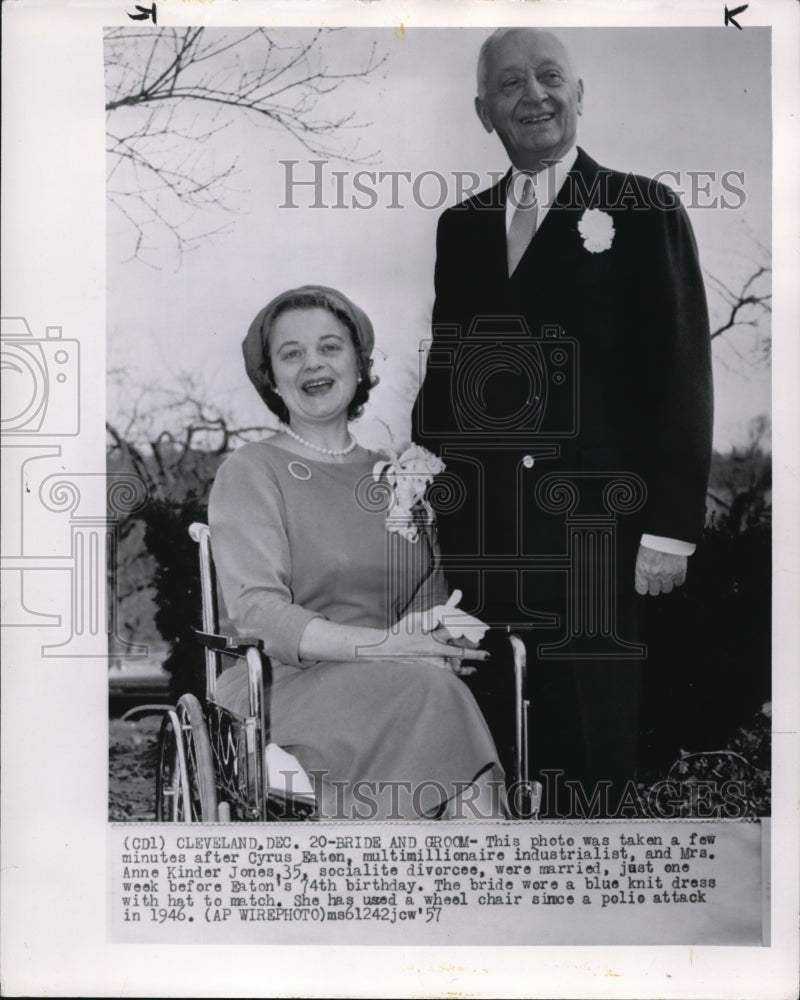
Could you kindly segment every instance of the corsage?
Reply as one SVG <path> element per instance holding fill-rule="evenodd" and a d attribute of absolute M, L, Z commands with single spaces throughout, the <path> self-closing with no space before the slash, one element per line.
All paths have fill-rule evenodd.
<path fill-rule="evenodd" d="M 390 453 L 389 459 L 376 462 L 373 468 L 374 481 L 384 480 L 391 489 L 392 495 L 386 518 L 386 531 L 399 533 L 410 542 L 418 542 L 420 526 L 431 525 L 434 519 L 432 509 L 425 499 L 425 493 L 433 478 L 444 470 L 445 464 L 431 452 L 415 444 L 410 444 L 403 449 Z"/>

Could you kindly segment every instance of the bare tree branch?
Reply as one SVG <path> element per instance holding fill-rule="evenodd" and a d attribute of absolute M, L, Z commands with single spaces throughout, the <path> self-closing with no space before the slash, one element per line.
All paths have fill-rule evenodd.
<path fill-rule="evenodd" d="M 730 308 L 729 314 L 726 320 L 714 329 L 711 333 L 712 340 L 722 335 L 727 331 L 739 326 L 757 326 L 761 310 L 771 313 L 771 293 L 758 294 L 752 291 L 753 285 L 763 275 L 771 273 L 771 268 L 764 266 L 759 266 L 744 282 L 739 291 L 735 292 L 714 275 L 706 274 L 707 280 L 720 292 Z M 740 318 L 740 313 L 749 306 L 756 307 L 756 314 L 745 319 Z"/>
<path fill-rule="evenodd" d="M 133 257 L 143 258 L 148 230 L 154 225 L 169 229 L 179 253 L 196 247 L 199 241 L 226 228 L 211 225 L 196 233 L 189 224 L 196 210 L 214 208 L 231 213 L 227 183 L 236 172 L 239 159 L 234 155 L 221 165 L 201 147 L 242 114 L 288 133 L 310 154 L 353 162 L 373 162 L 377 153 L 360 153 L 358 138 L 344 147 L 339 140 L 345 130 L 362 128 L 369 123 L 356 123 L 353 110 L 317 112 L 321 101 L 347 83 L 364 80 L 385 62 L 371 43 L 356 67 L 330 68 L 324 52 L 331 29 L 318 29 L 288 43 L 264 28 L 236 31 L 192 28 L 115 28 L 106 32 L 107 137 L 109 201 L 134 232 Z"/>
<path fill-rule="evenodd" d="M 715 363 L 746 378 L 755 370 L 768 365 L 771 351 L 771 332 L 770 328 L 772 307 L 770 251 L 746 228 L 746 236 L 755 249 L 748 252 L 726 247 L 717 251 L 716 259 L 710 270 L 704 270 L 712 320 L 710 337 L 715 346 Z"/>
<path fill-rule="evenodd" d="M 109 373 L 111 385 L 116 383 L 118 400 L 117 410 L 125 414 L 125 426 L 107 422 L 109 455 L 117 454 L 145 479 L 151 489 L 167 488 L 187 463 L 200 453 L 217 457 L 226 453 L 236 444 L 264 436 L 278 427 L 278 421 L 250 426 L 238 426 L 231 414 L 207 400 L 221 397 L 220 393 L 199 382 L 196 376 L 183 372 L 175 376 L 175 388 L 142 385 L 132 382 L 123 368 Z"/>
<path fill-rule="evenodd" d="M 123 434 L 119 432 L 115 426 L 106 421 L 106 430 L 113 444 L 108 450 L 110 455 L 115 451 L 119 451 L 122 457 L 130 463 L 134 472 L 141 477 L 150 490 L 155 485 L 145 459 L 140 450 Z"/>

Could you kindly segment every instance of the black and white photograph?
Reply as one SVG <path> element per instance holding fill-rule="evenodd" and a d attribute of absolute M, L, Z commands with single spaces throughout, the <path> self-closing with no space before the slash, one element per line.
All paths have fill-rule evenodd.
<path fill-rule="evenodd" d="M 4 147 L 15 145 L 6 179 L 6 233 L 25 241 L 20 261 L 4 254 L 3 361 L 3 621 L 6 760 L 4 827 L 53 832 L 4 836 L 8 995 L 48 988 L 69 995 L 346 995 L 693 996 L 719 982 L 718 996 L 791 997 L 796 966 L 796 714 L 797 405 L 787 376 L 797 365 L 795 130 L 790 135 L 798 13 L 775 4 L 603 14 L 549 4 L 400 6 L 312 4 L 298 16 L 275 4 L 156 5 L 57 10 L 61 34 L 23 2 L 3 12 L 19 46 L 3 72 L 8 84 L 34 80 L 21 52 L 40 57 L 35 108 L 54 106 L 40 125 L 14 99 Z M 61 969 L 37 968 L 14 918 L 39 899 L 54 900 L 39 933 L 57 942 Z M 100 964 L 74 944 L 83 922 Z M 226 976 L 226 952 L 241 945 L 241 968 Z M 330 974 L 311 971 L 312 954 L 331 958 Z M 70 899 L 89 917 L 63 925 Z M 564 970 L 553 947 L 576 957 Z"/>

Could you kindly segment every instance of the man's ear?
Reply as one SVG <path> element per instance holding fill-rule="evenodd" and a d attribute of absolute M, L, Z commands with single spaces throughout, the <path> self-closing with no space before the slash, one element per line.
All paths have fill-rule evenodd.
<path fill-rule="evenodd" d="M 494 129 L 487 110 L 484 103 L 480 97 L 476 97 L 474 104 L 476 112 L 487 133 L 492 133 Z"/>
<path fill-rule="evenodd" d="M 583 109 L 583 101 L 584 87 L 582 79 L 579 79 L 577 85 L 578 102 L 577 103 L 577 111 L 578 115 L 582 115 Z"/>

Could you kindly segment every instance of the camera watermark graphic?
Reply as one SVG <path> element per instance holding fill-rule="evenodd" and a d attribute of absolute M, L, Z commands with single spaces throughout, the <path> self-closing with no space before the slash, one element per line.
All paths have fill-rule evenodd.
<path fill-rule="evenodd" d="M 0 423 L 0 432 L 4 438 L 8 435 L 75 436 L 80 431 L 80 346 L 77 340 L 63 338 L 61 326 L 47 326 L 44 338 L 35 338 L 26 320 L 21 316 L 0 319 L 0 377 L 2 381 L 2 419 Z"/>
<path fill-rule="evenodd" d="M 499 200 L 500 183 L 507 171 L 488 171 L 482 174 L 458 170 L 446 173 L 431 168 L 417 172 L 405 170 L 334 169 L 331 160 L 315 158 L 304 161 L 293 159 L 281 160 L 283 193 L 279 208 L 286 209 L 372 210 L 377 209 L 399 210 L 414 208 L 436 211 L 461 204 L 480 193 L 496 187 Z M 688 209 L 740 210 L 747 202 L 745 171 L 739 170 L 660 170 L 651 179 L 628 173 L 621 185 L 613 181 L 612 172 L 601 168 L 590 184 L 578 173 L 569 173 L 564 190 L 547 189 L 556 183 L 554 170 L 544 170 L 542 196 L 549 204 L 558 192 L 558 204 L 567 209 L 615 209 L 647 211 L 654 207 L 670 211 L 682 205 Z M 496 209 L 500 203 L 472 202 L 478 210 Z"/>
<path fill-rule="evenodd" d="M 494 445 L 505 445 L 516 440 L 528 442 L 534 437 L 550 440 L 574 438 L 579 430 L 579 344 L 557 325 L 546 325 L 534 334 L 522 316 L 477 317 L 464 336 L 458 327 L 437 326 L 434 339 L 420 343 L 420 385 L 427 376 L 436 386 L 436 394 L 451 401 L 448 408 L 426 406 L 425 395 L 418 401 L 420 438 L 442 439 L 452 435 L 454 446 L 488 441 Z M 492 381 L 502 379 L 502 392 L 493 391 Z"/>

